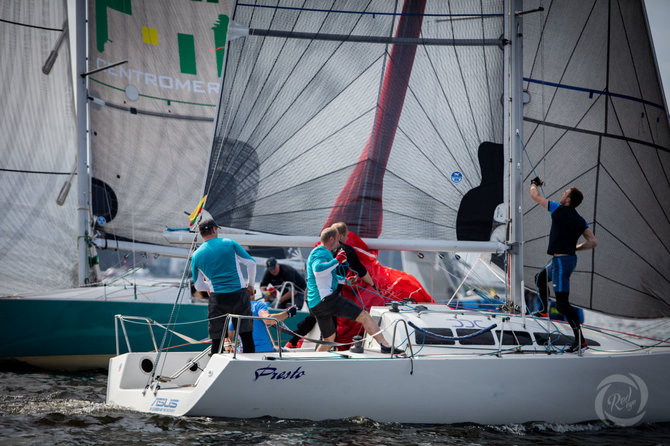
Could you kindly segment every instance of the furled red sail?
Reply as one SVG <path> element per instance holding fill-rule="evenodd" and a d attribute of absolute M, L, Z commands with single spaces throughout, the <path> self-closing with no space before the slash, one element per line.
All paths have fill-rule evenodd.
<path fill-rule="evenodd" d="M 433 299 L 415 277 L 407 273 L 381 265 L 377 259 L 377 252 L 369 250 L 364 241 L 354 233 L 349 231 L 347 243 L 356 249 L 360 260 L 367 270 L 378 289 L 379 293 L 359 280 L 352 286 L 344 286 L 341 295 L 352 300 L 367 310 L 372 306 L 383 306 L 391 300 L 401 300 L 409 298 L 416 302 L 435 303 Z M 362 326 L 358 323 L 338 317 L 337 336 L 337 342 L 344 343 L 351 342 L 353 337 L 363 332 Z M 347 277 L 350 281 L 354 278 L 354 274 L 350 272 Z"/>

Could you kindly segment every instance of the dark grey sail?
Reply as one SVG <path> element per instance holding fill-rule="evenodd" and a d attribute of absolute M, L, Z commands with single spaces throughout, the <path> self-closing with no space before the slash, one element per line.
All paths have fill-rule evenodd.
<path fill-rule="evenodd" d="M 579 306 L 615 315 L 644 318 L 670 316 L 670 135 L 667 110 L 642 1 L 590 0 L 584 1 L 523 2 L 526 10 L 545 5 L 545 12 L 526 16 L 524 20 L 524 86 L 530 94 L 530 101 L 524 108 L 524 141 L 535 170 L 526 165 L 526 181 L 538 174 L 545 181 L 544 192 L 550 200 L 558 201 L 562 192 L 571 185 L 580 188 L 586 199 L 577 209 L 588 222 L 599 242 L 596 250 L 578 254 L 578 265 L 571 281 L 570 300 Z M 550 257 L 546 253 L 550 220 L 549 213 L 526 197 L 524 222 L 525 242 L 526 285 L 532 286 L 535 275 Z"/>

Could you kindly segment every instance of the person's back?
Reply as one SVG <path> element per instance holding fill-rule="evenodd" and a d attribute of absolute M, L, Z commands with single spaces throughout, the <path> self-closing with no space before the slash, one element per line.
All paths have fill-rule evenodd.
<path fill-rule="evenodd" d="M 307 265 L 307 288 L 308 286 L 307 299 L 309 308 L 316 306 L 322 299 L 331 294 L 337 289 L 338 283 L 336 275 L 333 271 L 338 264 L 330 252 L 324 246 L 320 245 L 313 249 L 308 258 Z"/>
<path fill-rule="evenodd" d="M 570 206 L 561 205 L 553 201 L 549 201 L 548 209 L 551 214 L 552 222 L 547 253 L 550 255 L 558 254 L 571 255 L 575 255 L 575 249 L 578 241 L 588 226 L 586 222 L 579 214 L 574 207 Z"/>
<path fill-rule="evenodd" d="M 250 298 L 255 294 L 254 285 L 256 269 L 256 261 L 234 240 L 218 238 L 218 225 L 210 219 L 199 224 L 200 235 L 205 242 L 193 254 L 191 259 L 193 280 L 196 290 L 210 290 L 208 302 L 209 335 L 212 341 L 211 354 L 219 352 L 222 337 L 226 334 L 225 317 L 229 314 L 251 316 Z M 239 331 L 245 353 L 254 353 L 254 344 L 252 335 L 253 325 L 251 319 L 241 319 L 233 318 L 233 325 L 237 329 L 239 324 Z M 247 276 L 246 280 L 242 274 L 240 264 L 245 265 Z"/>
<path fill-rule="evenodd" d="M 240 252 L 239 245 L 234 241 L 230 239 L 223 239 L 215 238 L 207 241 L 194 252 L 192 259 L 193 278 L 195 282 L 200 279 L 198 272 L 199 270 L 210 281 L 214 292 L 221 293 L 226 293 L 236 291 L 246 286 L 244 277 L 238 265 L 238 257 L 246 258 L 250 256 L 244 252 Z"/>

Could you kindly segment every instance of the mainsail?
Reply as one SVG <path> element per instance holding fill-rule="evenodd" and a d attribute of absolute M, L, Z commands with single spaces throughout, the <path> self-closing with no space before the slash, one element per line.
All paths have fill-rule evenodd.
<path fill-rule="evenodd" d="M 0 294 L 6 294 L 44 289 L 72 287 L 76 284 L 77 272 L 76 196 L 72 192 L 61 207 L 56 204 L 58 192 L 71 175 L 76 155 L 75 118 L 69 48 L 66 25 L 67 14 L 64 0 L 27 0 L 0 3 L 0 98 L 3 111 L 0 116 L 0 209 Z M 43 68 L 53 49 L 58 55 L 49 73 L 45 75 Z"/>
<path fill-rule="evenodd" d="M 206 170 L 221 71 L 223 66 L 229 9 L 228 2 L 164 0 L 89 0 L 90 70 L 128 60 L 124 64 L 90 75 L 90 112 L 92 164 L 93 213 L 99 228 L 108 237 L 162 244 L 166 244 L 161 232 L 167 227 L 188 227 L 188 215 L 200 199 Z"/>
<path fill-rule="evenodd" d="M 402 239 L 456 240 L 458 208 L 465 194 L 482 182 L 478 153 L 482 143 L 503 143 L 503 56 L 501 36 L 504 32 L 501 1 L 430 2 L 418 1 L 291 1 L 261 0 L 237 3 L 231 20 L 250 30 L 247 37 L 230 42 L 206 188 L 209 197 L 206 207 L 220 225 L 266 233 L 302 236 L 318 234 L 327 221 L 341 219 L 362 236 Z M 351 212 L 337 213 L 357 200 L 362 204 Z M 492 212 L 487 221 L 489 234 L 493 227 Z M 348 188 L 338 203 L 338 197 L 344 188 Z M 404 101 L 391 96 L 404 94 Z M 373 203 L 380 212 L 370 212 Z"/>
<path fill-rule="evenodd" d="M 525 10 L 545 5 L 545 12 L 527 16 L 524 20 L 524 87 L 531 97 L 524 109 L 524 141 L 535 171 L 526 163 L 525 172 L 526 181 L 538 174 L 545 181 L 544 192 L 550 200 L 558 201 L 562 192 L 571 185 L 579 188 L 586 198 L 577 210 L 588 222 L 599 241 L 597 249 L 579 254 L 577 269 L 571 279 L 570 300 L 577 305 L 610 314 L 634 317 L 658 317 L 670 315 L 670 134 L 667 111 L 642 1 L 595 0 L 579 2 L 560 1 L 524 1 Z M 535 205 L 526 195 L 524 224 L 526 284 L 534 284 L 534 276 L 549 258 L 545 253 L 550 222 L 548 212 Z"/>

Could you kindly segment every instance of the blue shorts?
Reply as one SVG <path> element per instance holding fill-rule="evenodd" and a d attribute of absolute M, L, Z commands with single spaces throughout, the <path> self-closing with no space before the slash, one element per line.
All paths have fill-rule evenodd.
<path fill-rule="evenodd" d="M 551 264 L 547 269 L 548 275 L 551 279 L 554 292 L 570 292 L 570 284 L 569 280 L 570 276 L 576 267 L 577 261 L 577 256 L 571 256 L 553 256 Z"/>

